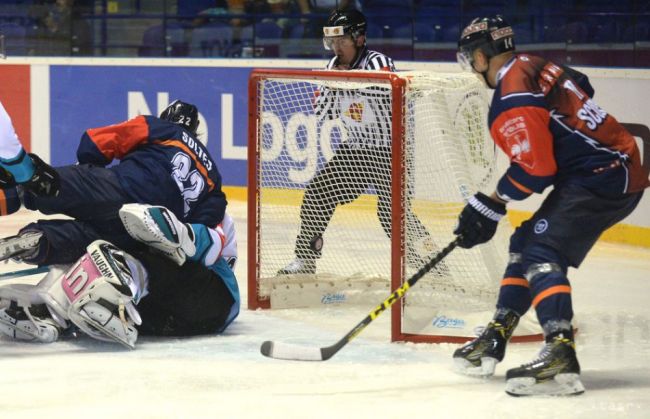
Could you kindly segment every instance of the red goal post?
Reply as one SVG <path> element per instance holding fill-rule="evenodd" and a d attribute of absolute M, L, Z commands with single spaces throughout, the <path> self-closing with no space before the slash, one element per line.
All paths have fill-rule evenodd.
<path fill-rule="evenodd" d="M 487 99 L 485 90 L 476 77 L 462 73 L 339 71 L 312 70 L 254 69 L 249 78 L 248 214 L 248 309 L 306 307 L 350 304 L 372 308 L 453 238 L 453 226 L 465 199 L 494 182 L 494 150 L 486 127 Z M 470 338 L 472 328 L 489 320 L 507 255 L 507 237 L 509 226 L 506 221 L 501 227 L 494 241 L 480 249 L 459 249 L 446 258 L 444 269 L 428 274 L 391 309 L 391 337 L 393 341 L 436 342 L 462 342 Z M 369 188 L 349 204 L 338 206 L 323 235 L 324 244 L 315 275 L 277 275 L 277 271 L 294 258 L 294 244 L 301 220 L 300 208 L 305 188 L 344 143 L 362 149 L 370 147 L 368 141 L 390 148 L 390 163 L 371 162 L 370 167 L 385 167 L 385 173 L 370 173 Z M 378 177 L 390 182 L 390 215 L 382 209 L 381 182 Z M 317 99 L 324 91 L 332 97 L 326 117 L 315 111 Z M 349 160 L 350 174 L 366 169 Z"/>

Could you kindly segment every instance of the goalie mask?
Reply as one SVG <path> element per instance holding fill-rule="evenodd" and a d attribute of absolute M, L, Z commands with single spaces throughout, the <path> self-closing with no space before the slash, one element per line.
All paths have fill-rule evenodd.
<path fill-rule="evenodd" d="M 467 71 L 472 71 L 474 62 L 473 53 L 476 49 L 480 49 L 489 59 L 497 55 L 507 52 L 515 50 L 514 33 L 511 26 L 504 20 L 502 16 L 498 15 L 493 17 L 475 18 L 468 26 L 463 29 L 458 45 L 457 60 L 463 69 Z"/>
<path fill-rule="evenodd" d="M 323 42 L 326 50 L 331 50 L 333 43 L 338 40 L 349 39 L 355 40 L 360 36 L 366 34 L 367 23 L 364 15 L 357 10 L 352 9 L 348 10 L 335 10 L 329 17 L 323 29 Z"/>
<path fill-rule="evenodd" d="M 199 124 L 198 114 L 198 110 L 196 106 L 179 100 L 175 100 L 160 114 L 159 118 L 165 120 L 169 121 L 182 126 L 193 134 L 195 135 Z"/>

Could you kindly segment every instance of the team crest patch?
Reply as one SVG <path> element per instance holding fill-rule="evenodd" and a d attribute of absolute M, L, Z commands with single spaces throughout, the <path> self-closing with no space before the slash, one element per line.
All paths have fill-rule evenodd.
<path fill-rule="evenodd" d="M 349 105 L 348 109 L 344 112 L 345 116 L 346 116 L 355 121 L 359 123 L 362 121 L 364 106 L 364 105 L 365 104 L 361 103 L 354 102 Z"/>
<path fill-rule="evenodd" d="M 537 234 L 541 234 L 545 232 L 548 228 L 548 221 L 545 219 L 539 219 L 534 226 L 534 232 Z"/>
<path fill-rule="evenodd" d="M 534 167 L 534 163 L 530 154 L 531 146 L 528 130 L 524 120 L 521 116 L 507 120 L 499 130 L 502 135 L 503 135 L 506 145 L 512 159 L 521 165 L 531 169 Z"/>

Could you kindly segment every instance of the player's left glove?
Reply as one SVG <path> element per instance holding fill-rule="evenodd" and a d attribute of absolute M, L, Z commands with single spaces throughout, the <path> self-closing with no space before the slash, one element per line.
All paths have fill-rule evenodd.
<path fill-rule="evenodd" d="M 506 209 L 505 204 L 498 202 L 480 192 L 470 199 L 460 214 L 454 234 L 462 236 L 458 244 L 460 247 L 468 249 L 488 241 L 493 237 L 496 231 L 498 222 L 506 213 Z"/>

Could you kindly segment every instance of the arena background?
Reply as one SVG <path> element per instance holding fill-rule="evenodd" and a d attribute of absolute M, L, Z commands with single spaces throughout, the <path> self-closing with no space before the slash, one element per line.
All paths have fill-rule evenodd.
<path fill-rule="evenodd" d="M 81 135 L 85 129 L 119 122 L 140 114 L 157 114 L 172 100 L 179 98 L 197 105 L 201 113 L 200 136 L 219 165 L 229 199 L 246 199 L 247 173 L 247 81 L 251 69 L 264 67 L 313 69 L 323 67 L 323 60 L 211 59 L 75 58 L 32 58 L 8 57 L 0 66 L 0 78 L 7 82 L 0 84 L 0 99 L 12 117 L 19 136 L 27 148 L 55 165 L 73 164 L 76 160 L 76 148 Z M 595 101 L 622 123 L 644 126 L 650 128 L 650 115 L 647 111 L 647 97 L 642 92 L 650 92 L 650 70 L 640 69 L 577 67 L 589 76 L 596 90 Z M 650 197 L 646 195 L 639 206 L 625 221 L 604 234 L 602 240 L 650 247 Z M 457 63 L 398 62 L 400 70 L 421 70 L 451 72 L 459 71 Z M 516 225 L 538 206 L 542 196 L 535 196 L 530 199 L 511 205 L 510 220 Z M 650 138 L 636 137 L 643 154 L 650 155 Z M 501 158 L 498 164 L 506 164 Z"/>

